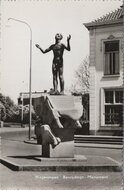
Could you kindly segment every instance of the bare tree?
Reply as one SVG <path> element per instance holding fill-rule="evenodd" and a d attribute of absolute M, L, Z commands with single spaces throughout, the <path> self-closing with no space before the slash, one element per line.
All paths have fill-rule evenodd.
<path fill-rule="evenodd" d="M 81 94 L 88 93 L 89 91 L 89 56 L 87 56 L 79 66 L 75 72 L 75 75 L 73 83 L 71 87 L 71 92 L 74 93 Z"/>

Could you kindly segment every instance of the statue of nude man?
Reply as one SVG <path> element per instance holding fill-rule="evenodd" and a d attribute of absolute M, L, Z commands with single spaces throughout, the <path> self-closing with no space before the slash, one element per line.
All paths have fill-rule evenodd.
<path fill-rule="evenodd" d="M 66 46 L 62 43 L 61 42 L 62 38 L 63 38 L 62 34 L 57 33 L 55 36 L 55 44 L 51 45 L 48 49 L 44 50 L 37 44 L 36 45 L 37 49 L 38 47 L 42 53 L 46 53 L 52 50 L 53 52 L 54 57 L 53 58 L 52 68 L 53 78 L 53 83 L 54 91 L 52 93 L 53 95 L 58 93 L 58 77 L 59 75 L 60 85 L 60 95 L 63 95 L 64 93 L 64 86 L 63 69 L 63 54 L 65 49 L 69 51 L 71 50 L 70 46 L 70 42 L 71 36 L 70 34 L 67 38 L 67 46 Z"/>

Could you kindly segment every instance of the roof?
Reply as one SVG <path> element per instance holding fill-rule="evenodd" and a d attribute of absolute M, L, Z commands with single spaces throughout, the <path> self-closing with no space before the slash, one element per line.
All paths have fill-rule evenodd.
<path fill-rule="evenodd" d="M 123 21 L 123 13 L 124 9 L 122 5 L 121 7 L 116 10 L 109 13 L 93 21 L 88 23 L 84 23 L 85 27 L 89 29 L 92 27 L 95 27 L 105 25 L 118 23 L 122 23 Z"/>
<path fill-rule="evenodd" d="M 32 92 L 32 98 L 36 98 L 40 97 L 44 94 L 47 94 L 43 92 Z M 29 92 L 21 92 L 19 98 L 22 97 L 24 98 L 22 99 L 29 99 Z"/>

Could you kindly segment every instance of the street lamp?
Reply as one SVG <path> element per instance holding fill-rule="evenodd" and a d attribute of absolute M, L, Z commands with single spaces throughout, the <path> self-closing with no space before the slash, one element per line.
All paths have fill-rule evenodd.
<path fill-rule="evenodd" d="M 13 20 L 24 24 L 27 25 L 30 31 L 30 65 L 29 80 L 29 141 L 31 137 L 31 124 L 32 116 L 31 112 L 32 100 L 32 30 L 30 26 L 27 22 L 13 18 L 9 18 L 8 21 L 11 20 Z"/>

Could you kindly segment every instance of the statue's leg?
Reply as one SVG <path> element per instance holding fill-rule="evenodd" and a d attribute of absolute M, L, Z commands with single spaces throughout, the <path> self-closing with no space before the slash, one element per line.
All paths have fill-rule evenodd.
<path fill-rule="evenodd" d="M 60 94 L 63 95 L 64 93 L 64 84 L 63 71 L 63 66 L 59 68 L 59 73 L 60 87 Z"/>
<path fill-rule="evenodd" d="M 53 148 L 58 145 L 61 141 L 58 137 L 55 137 L 51 130 L 52 129 L 48 126 L 50 125 L 44 125 L 42 126 L 43 128 L 42 140 L 43 144 L 52 144 L 52 146 Z"/>
<path fill-rule="evenodd" d="M 52 66 L 53 80 L 53 84 L 54 92 L 57 92 L 58 88 L 58 83 L 57 76 L 57 72 L 56 65 L 54 63 Z"/>

